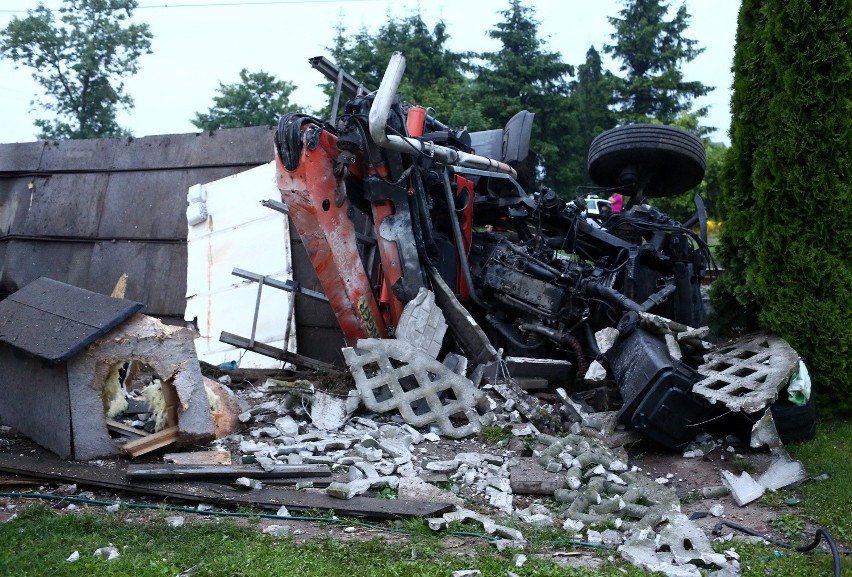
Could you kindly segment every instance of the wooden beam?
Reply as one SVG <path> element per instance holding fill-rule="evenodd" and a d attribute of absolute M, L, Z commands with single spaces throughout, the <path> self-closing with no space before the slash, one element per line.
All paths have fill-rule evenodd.
<path fill-rule="evenodd" d="M 333 374 L 339 374 L 341 371 L 333 365 L 268 345 L 256 342 L 252 345 L 250 339 L 226 332 L 221 332 L 219 341 L 224 343 L 251 351 L 269 357 L 291 363 L 294 365 Z"/>
<path fill-rule="evenodd" d="M 175 442 L 179 435 L 179 431 L 178 426 L 172 426 L 150 435 L 127 442 L 122 446 L 122 450 L 131 457 L 134 458 L 166 446 Z"/>
<path fill-rule="evenodd" d="M 226 486 L 201 481 L 179 482 L 130 481 L 126 479 L 126 472 L 120 460 L 115 470 L 47 457 L 37 458 L 0 452 L 0 471 L 58 481 L 164 497 L 170 500 L 176 499 L 213 504 L 224 507 L 253 507 L 276 512 L 283 504 L 291 511 L 303 511 L 317 509 L 334 512 L 340 515 L 388 519 L 406 517 L 433 517 L 452 510 L 454 506 L 448 503 L 431 503 L 407 500 L 395 500 L 360 496 L 347 500 L 337 499 L 325 494 L 273 487 L 268 487 L 248 492 L 236 490 Z"/>
<path fill-rule="evenodd" d="M 150 435 L 146 431 L 130 426 L 129 426 L 116 420 L 107 418 L 106 423 L 108 430 L 136 439 Z"/>
<path fill-rule="evenodd" d="M 232 457 L 230 451 L 220 450 L 210 450 L 208 451 L 198 451 L 171 453 L 163 455 L 164 462 L 171 463 L 178 465 L 232 465 Z"/>
<path fill-rule="evenodd" d="M 185 465 L 163 464 L 161 465 L 129 465 L 127 469 L 127 479 L 141 480 L 194 479 L 229 479 L 241 477 L 246 477 L 259 479 L 280 478 L 331 477 L 330 467 L 323 464 L 276 465 L 268 470 L 256 465 Z"/>

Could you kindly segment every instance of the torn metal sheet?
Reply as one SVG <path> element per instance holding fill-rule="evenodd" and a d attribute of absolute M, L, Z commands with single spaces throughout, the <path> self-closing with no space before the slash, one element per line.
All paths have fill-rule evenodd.
<path fill-rule="evenodd" d="M 776 400 L 779 392 L 786 384 L 798 366 L 799 356 L 786 341 L 774 335 L 758 334 L 744 337 L 719 347 L 706 355 L 706 362 L 697 369 L 703 377 L 693 388 L 693 392 L 713 403 L 722 403 L 730 410 L 751 413 L 764 408 Z"/>

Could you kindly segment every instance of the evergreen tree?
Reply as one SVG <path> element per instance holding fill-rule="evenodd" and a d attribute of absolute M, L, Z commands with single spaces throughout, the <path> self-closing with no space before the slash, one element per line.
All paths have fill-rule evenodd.
<path fill-rule="evenodd" d="M 585 62 L 577 67 L 577 78 L 570 83 L 570 100 L 573 113 L 576 119 L 576 129 L 571 140 L 571 147 L 565 155 L 565 169 L 562 175 L 564 179 L 560 184 L 562 192 L 570 196 L 580 196 L 583 191 L 582 187 L 594 186 L 587 174 L 587 157 L 590 144 L 597 135 L 616 126 L 618 119 L 612 110 L 614 90 L 618 80 L 611 72 L 604 70 L 599 52 L 592 45 L 587 52 Z"/>
<path fill-rule="evenodd" d="M 399 19 L 390 19 L 373 35 L 365 28 L 351 36 L 343 26 L 338 26 L 333 46 L 329 49 L 334 62 L 368 87 L 378 88 L 392 54 L 398 50 L 406 56 L 406 71 L 399 89 L 400 97 L 409 102 L 434 108 L 437 118 L 448 125 L 477 130 L 487 128 L 472 90 L 472 81 L 464 74 L 470 54 L 452 52 L 445 46 L 449 39 L 444 22 L 439 22 L 430 30 L 419 14 Z M 328 86 L 327 93 L 331 94 L 334 86 Z"/>
<path fill-rule="evenodd" d="M 213 97 L 214 105 L 205 113 L 197 113 L 191 123 L 203 130 L 215 130 L 223 128 L 231 128 L 253 126 L 276 126 L 281 114 L 298 111 L 299 107 L 289 102 L 289 98 L 295 87 L 291 82 L 278 80 L 271 74 L 264 72 L 249 72 L 246 68 L 239 72 L 240 82 L 226 85 L 220 82 L 217 89 L 218 95 Z"/>
<path fill-rule="evenodd" d="M 696 48 L 696 41 L 683 36 L 689 22 L 690 17 L 684 5 L 677 9 L 671 20 L 666 20 L 669 7 L 663 0 L 623 0 L 625 7 L 619 11 L 619 16 L 608 18 L 615 30 L 611 37 L 615 43 L 604 46 L 604 51 L 621 62 L 620 69 L 625 75 L 621 84 L 616 90 L 621 123 L 657 121 L 666 124 L 673 124 L 679 116 L 691 112 L 692 100 L 708 93 L 712 89 L 697 81 L 685 81 L 679 66 L 696 58 L 704 49 Z M 702 108 L 692 112 L 699 118 L 706 114 L 706 109 Z"/>
<path fill-rule="evenodd" d="M 735 57 L 732 138 L 722 204 L 725 220 L 722 237 L 723 282 L 714 292 L 714 306 L 726 313 L 742 315 L 743 307 L 763 329 L 781 335 L 808 361 L 819 405 L 832 412 L 848 412 L 852 407 L 847 386 L 852 380 L 852 307 L 852 267 L 847 256 L 852 248 L 852 232 L 847 225 L 852 215 L 852 115 L 852 10 L 845 0 L 827 0 L 815 3 L 807 0 L 746 0 L 741 7 Z"/>
<path fill-rule="evenodd" d="M 48 139 L 108 137 L 126 135 L 126 131 L 118 125 L 116 118 L 118 106 L 131 109 L 134 101 L 125 91 L 122 79 L 137 72 L 139 56 L 150 53 L 152 35 L 147 24 L 125 25 L 138 4 L 136 0 L 64 0 L 63 6 L 57 10 L 59 17 L 42 4 L 27 12 L 27 18 L 15 18 L 0 32 L 0 54 L 33 69 L 33 77 L 44 90 L 44 99 L 32 102 L 53 113 L 50 117 L 37 119 L 34 123 L 41 131 L 38 137 Z"/>
<path fill-rule="evenodd" d="M 773 0 L 763 4 L 768 13 L 763 47 L 775 82 L 772 99 L 761 104 L 766 106 L 766 125 L 772 129 L 763 134 L 754 158 L 752 181 L 755 205 L 750 237 L 755 245 L 754 263 L 746 275 L 760 303 L 759 320 L 763 328 L 781 335 L 809 361 L 823 405 L 833 410 L 852 409 L 848 386 L 852 381 L 852 266 L 849 261 L 852 239 L 852 141 L 852 8 L 847 0 Z"/>
<path fill-rule="evenodd" d="M 500 50 L 479 55 L 487 63 L 477 70 L 477 83 L 483 112 L 493 126 L 501 126 L 517 112 L 526 109 L 536 114 L 531 147 L 539 154 L 545 184 L 561 190 L 561 182 L 571 181 L 570 168 L 565 162 L 565 153 L 571 150 L 571 139 L 578 131 L 575 113 L 568 97 L 570 92 L 568 77 L 573 74 L 573 67 L 563 62 L 559 53 L 546 51 L 546 42 L 538 37 L 538 22 L 534 20 L 534 10 L 521 5 L 520 0 L 511 0 L 509 8 L 500 12 L 505 20 L 488 34 L 502 43 Z"/>

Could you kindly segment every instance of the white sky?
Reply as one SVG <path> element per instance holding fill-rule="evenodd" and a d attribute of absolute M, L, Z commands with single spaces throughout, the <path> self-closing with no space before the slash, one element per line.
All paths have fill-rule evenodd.
<path fill-rule="evenodd" d="M 499 12 L 509 6 L 508 0 L 433 0 L 421 3 L 405 0 L 141 0 L 133 19 L 150 24 L 153 35 L 152 54 L 141 57 L 141 72 L 126 81 L 128 91 L 135 100 L 135 109 L 119 114 L 119 123 L 137 136 L 197 132 L 188 119 L 210 107 L 219 82 L 237 82 L 239 69 L 262 70 L 298 85 L 290 101 L 313 110 L 322 107 L 324 97 L 317 86 L 325 80 L 307 64 L 310 57 L 327 54 L 340 22 L 352 33 L 365 26 L 373 31 L 387 21 L 388 15 L 398 18 L 419 12 L 430 28 L 440 19 L 447 23 L 451 50 L 481 52 L 500 48 L 486 33 L 502 20 Z M 686 6 L 693 19 L 686 35 L 706 51 L 683 69 L 687 80 L 698 80 L 717 89 L 697 103 L 711 107 L 705 123 L 718 129 L 713 140 L 728 142 L 731 71 L 737 14 L 741 0 L 686 0 Z M 607 16 L 615 16 L 623 4 L 617 0 L 525 0 L 524 5 L 535 8 L 540 37 L 546 39 L 548 50 L 561 53 L 564 62 L 580 65 L 590 44 L 601 50 L 603 44 L 611 42 Z M 28 68 L 15 69 L 11 61 L 0 59 L 0 143 L 33 141 L 37 132 L 33 120 L 44 113 L 30 111 L 30 101 L 41 93 Z M 16 15 L 21 18 L 39 3 L 26 0 L 1 0 L 0 5 L 0 27 L 4 27 Z M 50 9 L 61 7 L 61 0 L 43 0 Z M 417 74 L 409 68 L 405 74 Z"/>

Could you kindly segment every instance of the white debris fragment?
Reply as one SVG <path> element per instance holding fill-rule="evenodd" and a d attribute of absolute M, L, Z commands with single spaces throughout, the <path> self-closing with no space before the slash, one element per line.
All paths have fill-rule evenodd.
<path fill-rule="evenodd" d="M 112 544 L 107 545 L 109 546 L 102 547 L 95 550 L 93 556 L 105 558 L 107 561 L 117 559 L 120 555 L 118 549 Z"/>
<path fill-rule="evenodd" d="M 105 508 L 106 511 L 112 513 L 118 512 L 120 508 L 120 504 L 119 503 L 115 503 L 110 505 L 106 507 Z"/>
<path fill-rule="evenodd" d="M 290 526 L 286 525 L 272 524 L 265 527 L 262 532 L 265 534 L 270 535 L 276 537 L 284 537 L 289 535 L 291 531 Z"/>
<path fill-rule="evenodd" d="M 739 477 L 728 471 L 721 471 L 721 476 L 723 484 L 729 489 L 736 503 L 741 507 L 759 498 L 765 492 L 765 488 L 756 482 L 747 472 L 743 472 Z"/>
<path fill-rule="evenodd" d="M 75 550 L 66 560 L 66 562 L 75 562 L 79 560 L 80 558 L 80 552 Z"/>
<path fill-rule="evenodd" d="M 712 516 L 716 517 L 721 517 L 724 513 L 724 505 L 717 503 L 710 507 L 709 511 Z"/>
<path fill-rule="evenodd" d="M 183 526 L 185 522 L 185 518 L 182 516 L 171 516 L 166 518 L 166 521 L 169 526 L 177 528 Z"/>

